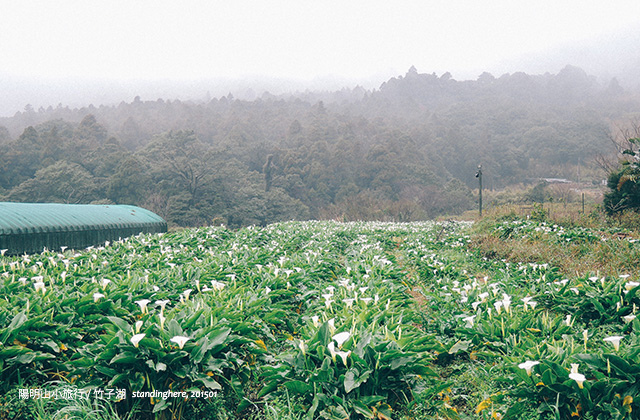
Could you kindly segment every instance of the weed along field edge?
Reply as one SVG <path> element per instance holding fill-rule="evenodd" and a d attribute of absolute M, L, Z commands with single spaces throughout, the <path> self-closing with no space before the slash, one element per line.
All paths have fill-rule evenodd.
<path fill-rule="evenodd" d="M 640 244 L 633 234 L 620 234 L 620 230 L 565 226 L 513 216 L 475 223 L 463 222 L 382 223 L 290 222 L 237 230 L 215 227 L 139 236 L 83 250 L 58 249 L 21 257 L 0 256 L 2 295 L 0 301 L 0 419 L 186 419 L 190 418 L 243 419 L 568 419 L 572 418 L 631 419 L 640 416 L 640 322 L 636 317 L 640 284 L 637 269 Z"/>

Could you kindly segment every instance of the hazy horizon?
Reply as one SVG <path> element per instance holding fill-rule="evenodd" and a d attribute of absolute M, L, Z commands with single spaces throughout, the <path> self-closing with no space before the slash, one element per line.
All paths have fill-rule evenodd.
<path fill-rule="evenodd" d="M 0 53 L 5 59 L 0 66 L 0 116 L 10 116 L 30 105 L 34 108 L 62 105 L 73 107 L 111 105 L 139 96 L 144 100 L 203 100 L 206 96 L 217 97 L 231 93 L 238 98 L 270 92 L 276 94 L 309 90 L 338 90 L 359 85 L 371 90 L 415 66 L 420 73 L 451 73 L 455 80 L 474 80 L 485 71 L 497 76 L 520 71 L 531 74 L 556 73 L 567 65 L 575 65 L 604 81 L 615 76 L 626 89 L 637 89 L 640 64 L 637 52 L 640 41 L 640 2 L 620 1 L 607 5 L 594 1 L 542 1 L 530 5 L 501 0 L 484 5 L 461 1 L 405 1 L 392 5 L 382 1 L 324 2 L 258 2 L 232 3 L 196 1 L 186 4 L 174 1 L 106 1 L 84 2 L 69 0 L 54 3 L 41 0 L 0 5 Z"/>

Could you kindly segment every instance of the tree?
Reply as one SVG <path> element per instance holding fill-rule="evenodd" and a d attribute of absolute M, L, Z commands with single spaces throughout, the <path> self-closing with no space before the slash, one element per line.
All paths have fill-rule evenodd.
<path fill-rule="evenodd" d="M 541 203 L 541 204 L 545 202 L 548 196 L 546 189 L 548 185 L 548 182 L 544 181 L 539 183 L 528 191 L 525 198 L 528 202 L 535 203 Z"/>
<path fill-rule="evenodd" d="M 214 171 L 213 158 L 213 151 L 198 139 L 193 131 L 172 131 L 164 135 L 159 136 L 150 143 L 143 154 L 152 164 L 153 177 L 156 182 L 162 181 L 180 191 L 185 191 L 190 195 L 189 204 L 193 205 L 198 199 L 205 185 L 210 179 Z"/>
<path fill-rule="evenodd" d="M 12 188 L 33 177 L 36 171 L 41 168 L 41 143 L 39 134 L 34 127 L 28 126 L 18 139 L 3 146 L 0 155 L 2 159 L 0 162 L 0 185 L 8 189 Z"/>
<path fill-rule="evenodd" d="M 272 156 L 271 154 L 267 156 L 267 160 L 264 166 L 263 165 L 263 170 L 265 181 L 265 190 L 267 193 L 270 189 L 272 184 L 273 174 L 273 154 Z"/>
<path fill-rule="evenodd" d="M 45 202 L 68 203 L 74 204 L 83 203 L 89 203 L 99 198 L 96 194 L 96 187 L 93 179 L 90 173 L 84 168 L 78 164 L 61 161 L 35 172 L 35 177 L 24 182 L 12 190 L 7 198 L 12 201 L 33 202 Z"/>
<path fill-rule="evenodd" d="M 11 137 L 9 131 L 6 127 L 0 125 L 0 144 L 4 143 L 9 141 Z"/>
<path fill-rule="evenodd" d="M 640 150 L 637 149 L 640 145 L 640 137 L 634 137 L 627 140 L 629 147 L 621 152 L 627 157 L 621 162 L 620 166 L 609 174 L 607 185 L 610 191 L 605 194 L 603 204 L 606 212 L 611 215 L 627 210 L 632 210 L 636 211 L 640 210 Z"/>
<path fill-rule="evenodd" d="M 95 143 L 102 144 L 108 139 L 108 131 L 101 125 L 97 121 L 96 117 L 92 114 L 87 114 L 82 120 L 78 126 L 74 134 L 77 139 L 83 140 L 89 143 Z"/>
<path fill-rule="evenodd" d="M 148 192 L 152 184 L 151 179 L 148 175 L 148 166 L 143 164 L 140 160 L 133 156 L 130 156 L 120 164 L 114 174 L 109 180 L 107 190 L 107 197 L 115 203 L 120 204 L 140 205 L 146 198 Z"/>

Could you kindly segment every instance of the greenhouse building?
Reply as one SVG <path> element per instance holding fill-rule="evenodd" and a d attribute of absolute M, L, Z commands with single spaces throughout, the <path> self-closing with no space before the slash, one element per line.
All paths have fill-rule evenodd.
<path fill-rule="evenodd" d="M 139 207 L 124 205 L 92 205 L 0 202 L 0 248 L 10 255 L 41 252 L 45 249 L 58 250 L 63 247 L 79 249 L 97 245 L 142 233 L 158 233 L 167 231 L 167 224 L 161 217 L 150 211 Z"/>

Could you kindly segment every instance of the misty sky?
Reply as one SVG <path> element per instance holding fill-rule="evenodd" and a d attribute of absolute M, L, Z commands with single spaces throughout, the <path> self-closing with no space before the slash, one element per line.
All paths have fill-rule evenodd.
<path fill-rule="evenodd" d="M 451 72 L 456 79 L 475 79 L 482 71 L 493 71 L 496 75 L 517 70 L 518 61 L 550 50 L 566 48 L 577 43 L 604 39 L 622 31 L 640 27 L 640 1 L 545 0 L 527 1 L 505 0 L 417 0 L 392 2 L 387 0 L 280 0 L 242 1 L 192 0 L 188 1 L 146 0 L 19 0 L 0 0 L 0 77 L 45 82 L 52 79 L 173 80 L 267 77 L 306 80 L 321 78 L 382 81 L 405 72 L 412 64 L 421 72 Z"/>

